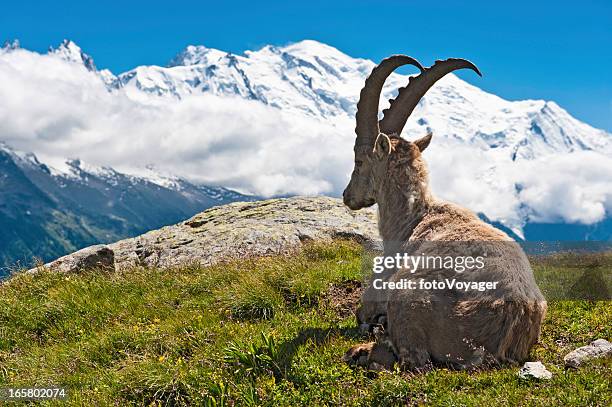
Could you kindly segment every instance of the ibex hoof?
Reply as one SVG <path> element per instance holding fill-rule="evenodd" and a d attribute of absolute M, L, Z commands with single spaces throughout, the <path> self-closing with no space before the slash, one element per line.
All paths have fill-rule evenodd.
<path fill-rule="evenodd" d="M 394 354 L 386 345 L 374 342 L 367 343 L 354 346 L 347 351 L 343 357 L 343 361 L 353 366 L 363 367 L 369 370 L 380 371 L 388 369 L 391 369 L 397 360 Z"/>
<path fill-rule="evenodd" d="M 350 365 L 354 365 L 364 367 L 366 367 L 368 363 L 368 358 L 371 351 L 375 344 L 375 342 L 368 343 L 357 345 L 350 348 L 343 356 L 342 360 Z"/>

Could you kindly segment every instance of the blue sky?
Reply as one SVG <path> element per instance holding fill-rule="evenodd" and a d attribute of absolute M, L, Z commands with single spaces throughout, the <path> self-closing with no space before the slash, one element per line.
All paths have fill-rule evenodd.
<path fill-rule="evenodd" d="M 0 40 L 18 38 L 25 48 L 42 51 L 66 38 L 72 39 L 93 56 L 97 66 L 118 73 L 142 64 L 164 65 L 187 44 L 200 44 L 237 53 L 269 44 L 281 45 L 305 39 L 314 39 L 334 46 L 350 55 L 378 60 L 392 53 L 405 53 L 415 57 L 425 64 L 450 56 L 467 58 L 475 62 L 484 74 L 483 79 L 467 74 L 459 74 L 473 84 L 511 100 L 530 98 L 554 100 L 578 118 L 594 126 L 612 131 L 612 0 L 589 1 L 437 1 L 434 6 L 425 1 L 310 1 L 306 2 L 270 1 L 195 2 L 187 1 L 134 1 L 124 2 L 93 2 L 73 1 L 4 3 L 0 11 Z"/>

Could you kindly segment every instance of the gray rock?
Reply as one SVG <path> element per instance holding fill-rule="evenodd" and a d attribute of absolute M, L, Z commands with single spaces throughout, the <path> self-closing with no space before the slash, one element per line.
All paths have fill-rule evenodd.
<path fill-rule="evenodd" d="M 294 197 L 292 198 L 234 203 L 211 208 L 181 223 L 148 232 L 138 237 L 122 240 L 106 246 L 93 246 L 63 257 L 46 265 L 50 269 L 62 272 L 73 272 L 89 267 L 112 267 L 113 261 L 116 269 L 123 269 L 136 266 L 157 267 L 172 267 L 190 264 L 209 265 L 231 259 L 277 254 L 287 254 L 298 249 L 305 243 L 311 241 L 330 241 L 336 238 L 350 238 L 360 242 L 367 248 L 381 248 L 382 244 L 378 233 L 376 210 L 372 208 L 352 212 L 338 199 L 326 197 Z"/>
<path fill-rule="evenodd" d="M 536 362 L 526 362 L 520 370 L 518 374 L 520 378 L 527 379 L 543 379 L 547 380 L 552 378 L 552 373 L 546 369 L 544 365 L 538 361 Z"/>
<path fill-rule="evenodd" d="M 380 247 L 375 208 L 352 212 L 338 199 L 326 197 L 295 197 L 293 198 L 234 203 L 209 209 L 181 223 L 149 232 L 137 237 L 120 241 L 109 246 L 115 253 L 115 260 L 117 268 L 125 268 L 134 266 L 169 267 L 195 263 L 206 266 L 230 259 L 266 255 L 291 253 L 309 241 L 330 241 L 335 238 L 353 238 L 368 247 Z"/>
<path fill-rule="evenodd" d="M 83 270 L 88 269 L 95 268 L 114 271 L 114 252 L 109 247 L 102 245 L 96 245 L 78 251 L 69 255 L 60 258 L 43 266 L 46 269 L 63 273 L 77 273 Z M 40 268 L 29 269 L 29 273 L 37 272 Z"/>
<path fill-rule="evenodd" d="M 576 368 L 593 359 L 612 356 L 612 343 L 604 339 L 599 339 L 594 341 L 589 345 L 580 347 L 569 353 L 564 358 L 565 366 L 568 367 Z"/>

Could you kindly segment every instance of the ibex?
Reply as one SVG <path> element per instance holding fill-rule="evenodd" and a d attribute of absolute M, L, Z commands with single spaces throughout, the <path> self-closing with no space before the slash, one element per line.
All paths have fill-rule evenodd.
<path fill-rule="evenodd" d="M 402 251 L 425 256 L 462 256 L 466 250 L 485 254 L 485 268 L 465 272 L 460 276 L 463 281 L 496 281 L 496 290 L 479 291 L 451 289 L 439 290 L 377 290 L 371 285 L 364 292 L 357 319 L 362 326 L 379 326 L 377 342 L 352 347 L 344 357 L 347 361 L 378 368 L 396 363 L 407 369 L 417 369 L 433 365 L 442 365 L 460 369 L 481 366 L 485 363 L 519 362 L 527 359 L 530 348 L 537 341 L 546 309 L 546 302 L 536 283 L 527 258 L 520 246 L 504 233 L 479 219 L 475 214 L 457 205 L 434 198 L 428 186 L 428 172 L 422 154 L 432 139 L 431 133 L 411 143 L 400 136 L 406 121 L 424 94 L 441 78 L 454 70 L 468 68 L 481 75 L 477 67 L 465 59 L 449 59 L 425 68 L 412 57 L 396 55 L 382 61 L 367 78 L 357 106 L 356 121 L 355 166 L 349 183 L 343 194 L 344 203 L 353 211 L 378 203 L 379 226 L 386 256 Z M 378 107 L 381 90 L 386 79 L 397 67 L 408 64 L 416 66 L 421 72 L 410 80 L 378 121 Z M 413 272 L 407 269 L 392 269 L 385 274 L 386 281 L 414 280 L 425 279 L 429 281 L 453 277 L 451 271 L 437 266 Z"/>

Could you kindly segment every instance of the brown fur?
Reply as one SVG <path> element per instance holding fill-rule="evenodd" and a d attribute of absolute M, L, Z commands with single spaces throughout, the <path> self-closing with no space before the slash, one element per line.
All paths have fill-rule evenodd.
<path fill-rule="evenodd" d="M 546 311 L 546 303 L 535 281 L 528 260 L 519 245 L 501 231 L 482 221 L 470 211 L 453 204 L 433 198 L 428 186 L 428 172 L 421 153 L 429 144 L 430 136 L 412 143 L 395 136 L 378 138 L 373 152 L 361 170 L 353 173 L 353 177 L 344 195 L 346 204 L 355 209 L 377 202 L 379 207 L 379 227 L 386 255 L 402 252 L 437 255 L 464 256 L 467 249 L 487 254 L 485 269 L 463 273 L 463 281 L 498 281 L 500 289 L 489 292 L 453 290 L 430 291 L 422 290 L 376 290 L 370 287 L 364 292 L 358 318 L 360 323 L 377 324 L 382 320 L 386 321 L 385 339 L 393 350 L 394 357 L 406 368 L 417 369 L 433 363 L 459 368 L 481 366 L 488 362 L 517 362 L 526 359 L 531 346 L 537 341 L 541 323 Z M 429 268 L 411 274 L 409 270 L 388 270 L 382 276 L 386 280 L 414 279 L 441 280 L 454 277 L 452 270 Z M 370 177 L 366 181 L 355 177 Z"/>

